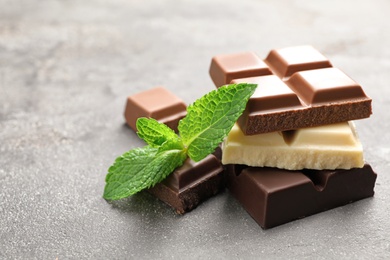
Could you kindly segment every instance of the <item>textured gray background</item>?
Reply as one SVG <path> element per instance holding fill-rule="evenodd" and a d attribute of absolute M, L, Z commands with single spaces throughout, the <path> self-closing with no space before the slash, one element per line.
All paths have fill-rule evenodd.
<path fill-rule="evenodd" d="M 88 1 L 66 0 L 0 0 L 0 259 L 73 259 L 190 258 L 198 259 L 249 258 L 390 259 L 390 176 L 388 172 L 390 160 L 389 131 L 390 33 L 390 1 L 310 1 L 198 0 L 194 1 L 154 0 L 92 0 Z M 214 88 L 207 72 L 212 55 L 251 50 L 264 58 L 270 49 L 311 43 L 330 58 L 332 62 L 361 84 L 373 99 L 373 117 L 357 122 L 358 131 L 365 148 L 365 157 L 378 173 L 375 197 L 264 231 L 251 218 L 228 192 L 222 193 L 184 216 L 176 216 L 171 209 L 144 193 L 111 205 L 101 198 L 106 170 L 117 156 L 129 149 L 143 145 L 133 132 L 124 126 L 123 112 L 126 96 L 162 84 L 189 103 Z"/>

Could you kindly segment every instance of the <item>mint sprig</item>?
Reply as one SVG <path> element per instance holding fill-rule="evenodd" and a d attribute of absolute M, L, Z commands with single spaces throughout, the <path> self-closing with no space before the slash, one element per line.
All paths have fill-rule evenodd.
<path fill-rule="evenodd" d="M 221 88 L 216 91 L 212 91 L 201 98 L 187 108 L 187 116 L 180 121 L 178 126 L 179 132 L 184 144 L 187 148 L 187 152 L 190 158 L 196 161 L 200 161 L 215 150 L 218 144 L 222 142 L 223 138 L 227 136 L 234 124 L 245 108 L 247 102 L 257 85 L 247 84 L 239 84 Z"/>
<path fill-rule="evenodd" d="M 103 197 L 108 200 L 116 200 L 130 196 L 142 190 L 152 187 L 164 179 L 177 168 L 181 166 L 188 157 L 195 161 L 200 161 L 213 151 L 227 135 L 240 115 L 244 111 L 247 101 L 254 92 L 257 86 L 256 84 L 241 83 L 224 86 L 205 95 L 187 108 L 187 116 L 178 123 L 179 135 L 165 125 L 158 122 L 154 119 L 140 118 L 137 121 L 138 136 L 146 142 L 147 146 L 131 150 L 118 157 L 108 171 Z"/>
<path fill-rule="evenodd" d="M 166 143 L 161 148 L 156 148 L 148 146 L 131 150 L 116 159 L 115 163 L 109 168 L 109 172 L 106 177 L 106 185 L 103 197 L 110 200 L 116 200 L 127 197 L 145 189 L 149 188 L 164 179 L 178 167 L 182 165 L 187 157 L 184 152 L 173 145 Z"/>

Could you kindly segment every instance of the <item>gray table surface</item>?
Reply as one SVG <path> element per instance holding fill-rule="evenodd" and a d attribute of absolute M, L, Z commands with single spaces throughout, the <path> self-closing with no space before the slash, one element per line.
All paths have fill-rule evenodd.
<path fill-rule="evenodd" d="M 389 129 L 390 77 L 390 1 L 266 1 L 199 0 L 195 1 L 153 0 L 149 1 L 121 0 L 60 1 L 52 0 L 29 1 L 15 0 L 0 0 L 0 259 L 153 259 L 157 258 L 220 259 L 284 259 L 295 258 L 324 259 L 390 259 L 390 176 L 387 171 L 390 163 Z M 207 201 L 189 214 L 178 216 L 168 207 L 148 194 L 142 193 L 114 204 L 107 203 L 102 197 L 107 169 L 116 157 L 125 151 L 143 145 L 134 132 L 124 125 L 123 111 L 127 96 L 162 84 L 189 104 L 213 88 L 208 72 L 211 57 L 217 54 L 252 50 L 264 58 L 271 49 L 310 43 L 325 54 L 332 62 L 361 84 L 373 99 L 373 116 L 355 123 L 365 150 L 365 157 L 378 174 L 374 197 L 267 230 L 262 230 L 233 197 L 227 191 Z"/>

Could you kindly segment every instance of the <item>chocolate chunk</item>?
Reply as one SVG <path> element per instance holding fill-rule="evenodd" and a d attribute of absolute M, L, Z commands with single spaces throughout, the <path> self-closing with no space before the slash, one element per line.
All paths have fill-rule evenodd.
<path fill-rule="evenodd" d="M 163 87 L 158 87 L 133 95 L 128 97 L 124 115 L 127 123 L 134 131 L 137 131 L 136 126 L 136 122 L 139 117 L 153 118 L 162 123 L 166 124 L 177 132 L 178 121 L 186 115 L 186 104 L 180 99 Z"/>
<path fill-rule="evenodd" d="M 198 204 L 224 189 L 225 183 L 224 169 L 219 161 L 214 155 L 210 155 L 199 162 L 195 162 L 189 159 L 185 161 L 184 165 L 177 169 L 164 180 L 147 191 L 149 192 L 161 200 L 175 209 L 177 213 L 182 214 L 191 210 L 198 206 Z"/>
<path fill-rule="evenodd" d="M 375 183 L 377 175 L 372 169 L 370 165 L 366 164 L 363 168 L 355 168 L 348 170 L 310 170 L 290 171 L 273 168 L 250 167 L 242 165 L 228 165 L 228 187 L 231 192 L 243 206 L 246 210 L 262 228 L 269 228 L 340 206 L 362 199 L 373 196 Z"/>
<path fill-rule="evenodd" d="M 248 77 L 256 76 L 267 75 L 271 74 L 271 72 L 266 64 L 255 54 L 251 52 L 244 52 L 244 53 L 221 55 L 213 57 L 210 67 L 210 74 L 212 79 L 214 83 L 217 87 L 228 84 L 234 79 Z"/>
<path fill-rule="evenodd" d="M 228 55 L 226 59 L 221 56 L 214 57 L 210 69 L 210 75 L 218 88 L 223 80 L 225 83 L 254 83 L 258 84 L 257 90 L 249 100 L 245 111 L 238 121 L 240 127 L 246 135 L 250 135 L 278 131 L 282 131 L 337 123 L 370 117 L 372 113 L 371 98 L 367 97 L 361 86 L 340 70 L 332 67 L 331 63 L 320 53 L 311 46 L 299 46 L 271 51 L 265 61 L 273 75 L 268 75 L 268 69 L 261 65 L 256 66 L 264 70 L 254 70 L 253 62 L 242 58 L 242 54 Z M 228 82 L 229 78 L 234 80 Z M 261 64 L 258 60 L 256 64 Z"/>

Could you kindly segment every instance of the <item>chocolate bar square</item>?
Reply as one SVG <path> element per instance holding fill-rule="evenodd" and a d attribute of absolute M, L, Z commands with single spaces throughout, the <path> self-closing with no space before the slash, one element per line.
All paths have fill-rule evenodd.
<path fill-rule="evenodd" d="M 313 47 L 309 45 L 302 46 L 296 46 L 278 49 L 272 50 L 268 55 L 264 61 L 271 67 L 275 74 L 282 78 L 290 76 L 296 72 L 301 71 L 323 68 L 332 67 L 331 63 L 326 57 Z"/>
<path fill-rule="evenodd" d="M 251 77 L 256 76 L 267 75 L 271 74 L 271 72 L 266 64 L 255 54 L 251 52 L 243 52 L 245 53 L 231 54 L 221 55 L 213 57 L 211 63 L 209 72 L 214 83 L 218 87 L 228 84 L 234 79 L 239 78 Z"/>

